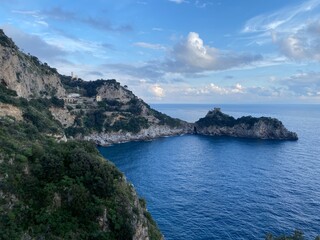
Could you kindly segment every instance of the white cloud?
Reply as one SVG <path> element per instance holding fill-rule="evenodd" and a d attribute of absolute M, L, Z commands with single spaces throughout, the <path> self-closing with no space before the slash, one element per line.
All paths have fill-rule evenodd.
<path fill-rule="evenodd" d="M 186 95 L 210 95 L 214 94 L 223 95 L 230 95 L 246 93 L 245 92 L 246 89 L 240 84 L 239 83 L 233 86 L 220 86 L 213 83 L 207 84 L 209 85 L 198 87 L 188 87 L 190 86 L 181 89 L 184 93 Z"/>
<path fill-rule="evenodd" d="M 274 43 L 278 45 L 280 52 L 290 59 L 299 61 L 306 60 L 311 60 L 320 61 L 320 37 L 319 33 L 320 27 L 320 21 L 313 21 L 306 24 L 297 31 L 290 34 L 285 33 L 281 32 L 280 33 L 274 32 L 272 36 Z"/>
<path fill-rule="evenodd" d="M 262 55 L 255 55 L 244 53 L 238 53 L 216 49 L 216 48 L 205 45 L 203 41 L 200 37 L 198 33 L 194 32 L 190 32 L 186 39 L 176 45 L 172 50 L 167 60 L 166 65 L 169 71 L 173 72 L 192 73 L 197 73 L 205 71 L 210 71 L 227 69 L 239 66 L 248 65 L 253 62 L 258 61 L 262 59 Z"/>
<path fill-rule="evenodd" d="M 234 93 L 244 93 L 244 88 L 241 84 L 237 83 L 233 89 L 231 89 L 231 92 Z"/>
<path fill-rule="evenodd" d="M 220 50 L 206 45 L 200 37 L 198 33 L 190 32 L 187 38 L 181 40 L 170 49 L 166 47 L 167 54 L 164 59 L 155 60 L 143 63 L 131 64 L 104 64 L 104 67 L 112 70 L 118 73 L 125 74 L 134 78 L 143 78 L 148 79 L 149 82 L 160 82 L 164 83 L 171 82 L 180 82 L 187 78 L 191 78 L 193 79 L 205 76 L 209 71 L 216 71 L 230 69 L 249 67 L 253 63 L 258 64 L 262 58 L 260 55 L 254 55 Z M 161 45 L 142 42 L 138 42 L 133 45 L 141 47 L 155 49 L 163 49 Z"/>
<path fill-rule="evenodd" d="M 165 93 L 163 88 L 158 84 L 153 84 L 155 85 L 150 86 L 150 90 L 153 95 L 159 98 L 161 98 L 165 96 Z"/>

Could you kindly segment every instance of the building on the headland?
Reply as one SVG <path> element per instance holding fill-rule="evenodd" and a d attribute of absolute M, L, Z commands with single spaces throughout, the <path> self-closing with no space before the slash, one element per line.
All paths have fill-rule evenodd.
<path fill-rule="evenodd" d="M 73 72 L 72 72 L 71 73 L 71 79 L 74 80 L 78 80 L 78 78 L 76 74 L 75 76 Z"/>
<path fill-rule="evenodd" d="M 64 101 L 67 103 L 73 104 L 77 103 L 79 98 L 80 98 L 80 94 L 76 93 L 70 93 L 70 95 L 69 93 L 65 99 L 64 97 Z"/>
<path fill-rule="evenodd" d="M 221 108 L 217 107 L 215 107 L 214 110 L 216 112 L 220 112 L 221 110 Z"/>
<path fill-rule="evenodd" d="M 102 101 L 102 97 L 100 95 L 96 95 L 96 102 L 101 102 Z"/>

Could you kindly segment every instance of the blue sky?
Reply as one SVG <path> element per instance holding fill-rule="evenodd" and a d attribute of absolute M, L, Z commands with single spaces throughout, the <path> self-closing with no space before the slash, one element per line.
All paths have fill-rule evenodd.
<path fill-rule="evenodd" d="M 117 1 L 97 0 L 92 1 L 84 0 L 73 1 L 59 0 L 2 0 L 0 10 L 0 26 L 17 44 L 23 51 L 37 56 L 41 60 L 58 69 L 60 73 L 69 75 L 73 72 L 85 80 L 106 79 L 116 79 L 146 101 L 152 103 L 320 103 L 320 0 L 236 0 L 121 0 Z"/>

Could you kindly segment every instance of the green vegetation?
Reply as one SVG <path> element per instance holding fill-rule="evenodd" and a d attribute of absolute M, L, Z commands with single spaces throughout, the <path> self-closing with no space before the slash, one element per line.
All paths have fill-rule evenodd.
<path fill-rule="evenodd" d="M 0 29 L 0 45 L 5 46 L 3 47 L 8 47 L 16 49 L 18 49 L 17 47 L 12 40 L 12 39 L 7 37 L 4 33 L 2 29 Z"/>
<path fill-rule="evenodd" d="M 85 116 L 83 120 L 84 124 L 84 128 L 87 129 L 93 130 L 99 132 L 100 132 L 103 130 L 103 126 L 105 121 L 105 117 L 104 112 L 103 110 L 95 110 L 97 111 L 89 112 L 85 115 Z"/>
<path fill-rule="evenodd" d="M 6 88 L 6 86 L 4 84 L 0 83 L 0 102 L 4 103 L 8 103 L 11 104 L 15 102 L 15 100 L 16 99 L 12 98 L 17 96 L 17 93 L 14 91 Z"/>
<path fill-rule="evenodd" d="M 142 129 L 144 128 L 148 128 L 149 126 L 147 119 L 146 119 L 142 117 L 137 117 L 131 116 L 128 118 L 123 118 L 117 121 L 112 125 L 111 126 L 106 123 L 105 126 L 105 131 L 108 132 L 113 131 L 117 132 L 121 130 L 124 132 L 128 132 L 137 133 Z"/>
<path fill-rule="evenodd" d="M 78 93 L 86 97 L 95 97 L 97 94 L 97 89 L 103 85 L 106 84 L 118 84 L 120 88 L 120 83 L 117 83 L 115 79 L 110 80 L 106 80 L 86 81 L 79 79 L 75 80 L 68 76 L 60 75 L 60 78 L 63 85 L 67 91 L 67 92 L 72 93 Z"/>
<path fill-rule="evenodd" d="M 141 129 L 148 128 L 150 125 L 147 118 L 141 116 L 142 108 L 142 102 L 134 97 L 128 102 L 124 103 L 120 101 L 116 100 L 111 100 L 105 99 L 102 101 L 96 103 L 96 105 L 90 105 L 82 107 L 80 104 L 75 105 L 75 109 L 84 109 L 84 111 L 72 111 L 76 116 L 74 124 L 70 127 L 65 130 L 67 136 L 72 136 L 74 137 L 78 135 L 89 134 L 95 132 L 117 132 L 121 131 L 126 132 L 138 133 Z M 172 118 L 162 115 L 168 118 L 167 123 Z M 66 107 L 72 110 L 74 109 L 69 106 Z M 162 116 L 159 112 L 159 116 L 162 117 Z"/>
<path fill-rule="evenodd" d="M 221 127 L 222 126 L 226 126 L 231 127 L 235 125 L 236 123 L 236 119 L 231 116 L 225 114 L 219 111 L 213 111 L 215 112 L 210 112 L 203 118 L 200 119 L 195 123 L 199 126 L 204 127 L 208 127 L 213 125 Z"/>
<path fill-rule="evenodd" d="M 244 124 L 246 125 L 248 129 L 253 127 L 257 122 L 262 121 L 267 122 L 275 127 L 280 127 L 282 123 L 278 120 L 273 118 L 263 117 L 258 118 L 250 116 L 246 116 L 236 119 L 233 117 L 223 113 L 220 111 L 211 111 L 203 118 L 199 119 L 196 123 L 198 126 L 203 127 L 216 126 L 221 127 L 225 126 L 230 127 L 232 127 L 236 125 Z"/>
<path fill-rule="evenodd" d="M 62 126 L 54 120 L 48 109 L 51 105 L 62 106 L 62 102 L 57 99 L 33 99 L 29 101 L 16 97 L 13 91 L 8 90 L 0 85 L 0 100 L 18 106 L 23 112 L 24 121 L 17 121 L 9 117 L 0 117 L 0 239 L 121 239 L 132 239 L 137 221 L 141 219 L 140 214 L 148 216 L 145 221 L 151 235 L 150 239 L 160 239 L 161 234 L 154 222 L 145 209 L 136 204 L 134 190 L 124 179 L 123 175 L 112 164 L 101 157 L 94 144 L 88 142 L 72 141 L 58 143 L 51 135 L 63 133 Z"/>
<path fill-rule="evenodd" d="M 181 125 L 181 120 L 179 119 L 173 118 L 167 115 L 150 108 L 151 111 L 154 116 L 158 119 L 159 119 L 159 124 L 162 125 L 167 125 L 171 127 L 180 127 Z"/>
<path fill-rule="evenodd" d="M 50 67 L 47 63 L 43 63 L 35 56 L 29 54 L 29 53 L 27 54 L 20 52 L 19 57 L 21 58 L 25 58 L 29 60 L 32 64 L 33 66 L 31 67 L 35 70 L 36 69 L 40 71 L 40 73 L 45 74 L 58 74 L 57 69 L 55 68 Z"/>
<path fill-rule="evenodd" d="M 275 237 L 271 234 L 270 233 L 266 236 L 265 240 L 305 240 L 305 238 L 303 232 L 302 232 L 298 230 L 296 230 L 292 236 L 280 235 L 282 236 Z M 316 240 L 320 240 L 320 236 L 318 236 L 314 239 Z"/>

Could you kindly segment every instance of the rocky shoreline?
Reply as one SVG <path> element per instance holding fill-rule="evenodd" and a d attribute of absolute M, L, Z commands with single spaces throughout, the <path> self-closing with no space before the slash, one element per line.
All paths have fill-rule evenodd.
<path fill-rule="evenodd" d="M 234 118 L 221 112 L 220 109 L 215 109 L 207 113 L 206 117 L 200 119 L 194 123 L 187 123 L 183 126 L 174 128 L 166 125 L 153 125 L 146 129 L 142 129 L 138 133 L 124 132 L 123 131 L 107 133 L 93 133 L 82 137 L 83 140 L 92 141 L 101 146 L 107 146 L 126 142 L 137 141 L 144 141 L 153 140 L 162 137 L 167 137 L 188 134 L 194 134 L 212 136 L 224 136 L 240 138 L 248 138 L 268 140 L 298 140 L 297 134 L 286 129 L 282 123 L 278 119 L 266 117 L 255 118 L 250 116 L 243 117 L 235 120 Z"/>
<path fill-rule="evenodd" d="M 108 146 L 114 144 L 129 142 L 134 141 L 144 141 L 153 140 L 158 138 L 165 137 L 175 136 L 193 133 L 192 130 L 191 123 L 188 127 L 178 128 L 171 128 L 165 125 L 163 126 L 158 125 L 150 127 L 146 129 L 142 129 L 140 132 L 136 133 L 124 132 L 102 133 L 94 133 L 83 137 L 83 140 L 91 141 L 95 142 L 98 146 Z"/>

